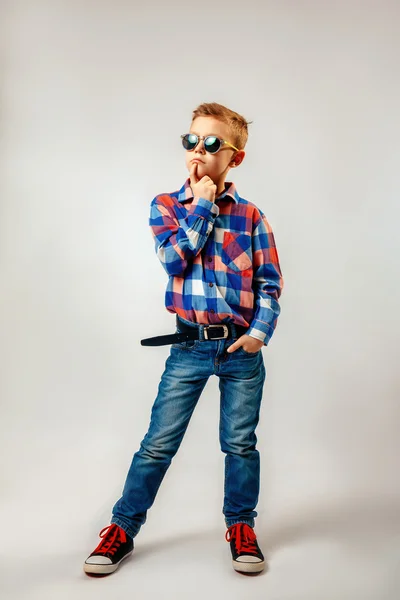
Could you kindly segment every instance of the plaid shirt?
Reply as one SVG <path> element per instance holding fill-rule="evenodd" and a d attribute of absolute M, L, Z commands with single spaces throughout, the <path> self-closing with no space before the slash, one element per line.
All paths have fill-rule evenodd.
<path fill-rule="evenodd" d="M 259 340 L 267 345 L 275 329 L 280 311 L 278 302 L 283 286 L 283 280 L 272 230 L 263 212 L 250 202 L 240 197 L 234 183 L 226 182 L 224 192 L 217 197 L 214 203 L 193 195 L 189 177 L 179 191 L 157 195 L 151 202 L 149 223 L 155 244 L 156 254 L 169 277 L 165 298 L 166 309 L 189 321 L 204 324 L 232 323 L 249 328 L 246 334 Z"/>

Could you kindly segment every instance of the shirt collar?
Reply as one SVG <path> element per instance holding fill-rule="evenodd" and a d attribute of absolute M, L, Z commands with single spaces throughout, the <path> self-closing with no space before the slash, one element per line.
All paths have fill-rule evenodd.
<path fill-rule="evenodd" d="M 232 199 L 238 204 L 240 197 L 237 191 L 235 184 L 232 182 L 225 182 L 225 191 L 220 194 L 216 199 L 217 201 L 223 198 Z M 181 188 L 178 193 L 178 201 L 182 203 L 187 201 L 193 199 L 193 193 L 190 184 L 190 178 L 187 178 L 185 182 Z"/>

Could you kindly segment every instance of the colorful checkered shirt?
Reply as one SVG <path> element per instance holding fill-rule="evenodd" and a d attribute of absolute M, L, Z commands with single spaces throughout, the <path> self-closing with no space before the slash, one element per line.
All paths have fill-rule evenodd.
<path fill-rule="evenodd" d="M 260 340 L 267 345 L 275 329 L 280 311 L 278 300 L 283 288 L 283 280 L 273 233 L 264 213 L 252 203 L 240 197 L 234 183 L 226 182 L 224 191 L 213 202 L 193 195 L 189 177 L 179 191 L 157 195 L 151 202 L 149 223 L 155 244 L 156 254 L 169 277 L 165 297 L 166 309 L 189 321 L 201 324 L 233 323 L 249 329 L 245 334 Z"/>

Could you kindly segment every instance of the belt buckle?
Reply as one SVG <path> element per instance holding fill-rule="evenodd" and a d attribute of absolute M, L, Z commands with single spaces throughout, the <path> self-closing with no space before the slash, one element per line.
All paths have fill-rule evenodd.
<path fill-rule="evenodd" d="M 229 334 L 229 330 L 227 325 L 225 324 L 218 325 L 216 324 L 212 324 L 214 325 L 209 325 L 204 327 L 204 336 L 206 340 L 214 340 L 223 339 L 227 338 Z M 208 329 L 211 328 L 216 328 L 214 327 L 223 328 L 224 330 L 224 335 L 221 337 L 217 337 L 209 338 L 208 335 Z"/>

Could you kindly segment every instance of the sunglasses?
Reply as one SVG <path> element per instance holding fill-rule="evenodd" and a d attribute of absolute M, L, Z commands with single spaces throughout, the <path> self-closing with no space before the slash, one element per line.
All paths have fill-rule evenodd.
<path fill-rule="evenodd" d="M 197 136 L 196 134 L 188 133 L 180 136 L 182 140 L 182 146 L 187 150 L 192 152 L 202 138 L 204 141 L 204 147 L 207 152 L 211 154 L 217 153 L 221 148 L 225 144 L 231 147 L 235 150 L 239 150 L 237 148 L 225 140 L 219 138 L 215 136 Z"/>

